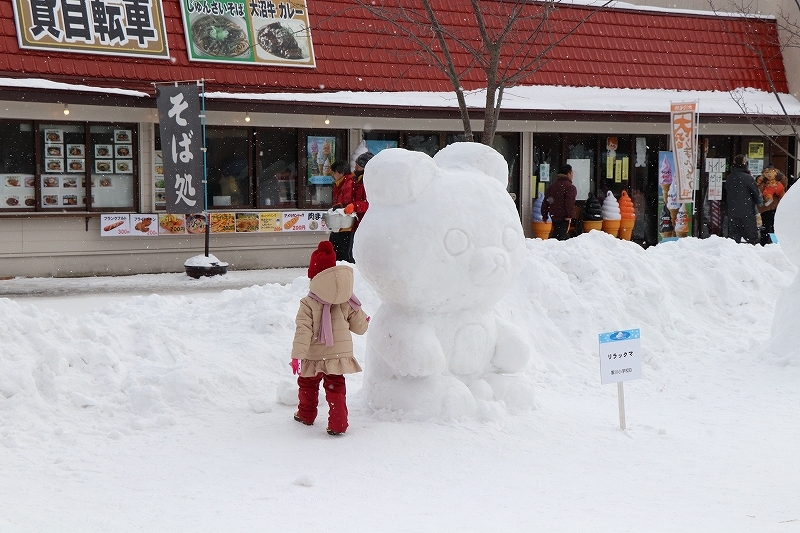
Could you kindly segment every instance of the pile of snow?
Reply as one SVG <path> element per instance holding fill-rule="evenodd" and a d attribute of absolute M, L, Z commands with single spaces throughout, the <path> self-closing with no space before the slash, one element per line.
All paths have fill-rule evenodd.
<path fill-rule="evenodd" d="M 6 430 L 0 436 L 0 443 L 31 444 L 64 427 L 111 437 L 170 426 L 207 409 L 226 410 L 249 402 L 262 412 L 281 395 L 285 404 L 294 403 L 294 387 L 288 364 L 298 302 L 308 291 L 308 279 L 299 276 L 291 285 L 274 284 L 224 291 L 215 299 L 154 295 L 132 297 L 123 304 L 108 304 L 88 314 L 72 316 L 0 298 L 0 420 Z M 686 365 L 704 351 L 758 351 L 771 324 L 773 304 L 791 282 L 796 271 L 777 245 L 762 247 L 738 245 L 727 239 L 684 239 L 645 250 L 635 244 L 612 238 L 603 232 L 592 232 L 566 242 L 529 240 L 523 274 L 495 310 L 526 333 L 534 357 L 526 372 L 538 384 L 566 379 L 593 388 L 597 381 L 598 332 L 641 327 L 645 375 L 655 375 L 666 366 Z M 375 313 L 381 301 L 357 273 L 355 291 L 368 313 Z M 795 346 L 781 349 L 783 363 L 800 365 L 800 350 Z M 359 402 L 360 375 L 350 378 L 351 402 Z M 357 358 L 364 364 L 365 337 L 354 337 Z"/>

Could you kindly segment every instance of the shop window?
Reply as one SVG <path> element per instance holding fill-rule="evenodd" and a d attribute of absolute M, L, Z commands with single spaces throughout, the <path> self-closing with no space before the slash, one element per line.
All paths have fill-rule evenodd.
<path fill-rule="evenodd" d="M 135 175 L 137 159 L 134 155 L 134 128 L 110 125 L 91 125 L 89 129 L 92 164 L 89 168 L 91 177 L 91 207 L 101 209 L 113 208 L 118 209 L 134 209 L 136 189 Z M 67 156 L 81 152 L 82 145 L 69 143 L 70 134 L 65 134 L 67 139 Z M 69 158 L 67 163 L 68 171 L 81 167 L 81 161 Z"/>
<path fill-rule="evenodd" d="M 363 137 L 367 150 L 375 155 L 381 151 L 388 148 L 395 148 L 399 147 L 400 132 L 371 132 L 364 132 Z"/>
<path fill-rule="evenodd" d="M 593 135 L 566 135 L 565 139 L 567 158 L 565 162 L 573 167 L 573 182 L 577 190 L 577 200 L 582 202 L 587 199 L 589 192 L 596 192 L 598 196 L 605 196 L 605 191 L 601 183 L 598 189 L 595 185 L 595 171 L 597 143 L 597 137 Z"/>
<path fill-rule="evenodd" d="M 545 134 L 534 134 L 533 165 L 532 174 L 537 178 L 532 190 L 533 199 L 537 198 L 539 193 L 543 194 L 549 184 L 556 180 L 557 172 L 562 163 L 561 150 L 562 152 L 562 138 L 560 134 L 547 133 Z"/>
<path fill-rule="evenodd" d="M 31 210 L 36 208 L 35 187 L 35 139 L 33 123 L 0 123 L 0 137 L 3 141 L 0 145 L 0 210 Z"/>
<path fill-rule="evenodd" d="M 605 196 L 606 192 L 610 190 L 616 198 L 620 198 L 622 190 L 627 190 L 630 183 L 631 151 L 630 138 L 626 135 L 601 136 L 600 172 L 599 189 L 601 195 Z"/>
<path fill-rule="evenodd" d="M 259 129 L 256 133 L 257 152 L 258 198 L 258 207 L 267 209 L 280 207 L 289 208 L 297 208 L 299 195 L 297 161 L 297 152 L 298 140 L 297 131 L 293 129 Z"/>
<path fill-rule="evenodd" d="M 440 133 L 407 133 L 405 136 L 405 148 L 409 150 L 423 152 L 432 157 L 440 150 Z"/>
<path fill-rule="evenodd" d="M 40 124 L 41 152 L 41 173 L 39 177 L 39 185 L 41 189 L 40 207 L 44 209 L 87 209 L 89 205 L 87 198 L 87 184 L 86 180 L 88 163 L 85 130 L 83 124 Z"/>
<path fill-rule="evenodd" d="M 251 208 L 253 203 L 251 199 L 251 165 L 249 155 L 249 129 L 207 126 L 206 131 L 206 171 L 208 183 L 207 191 L 209 202 L 209 208 L 214 209 L 235 207 L 244 208 Z"/>
<path fill-rule="evenodd" d="M 347 153 L 345 132 L 327 130 L 323 132 L 309 132 L 303 136 L 304 140 L 306 167 L 305 200 L 307 206 L 324 207 L 331 205 L 334 180 L 329 166 L 334 162 L 343 159 L 347 160 L 349 165 L 349 155 Z"/>
<path fill-rule="evenodd" d="M 0 136 L 4 141 L 1 149 L 0 172 L 3 176 L 3 207 L 36 211 L 132 210 L 136 208 L 137 173 L 136 130 L 132 125 L 88 125 L 82 123 L 0 124 Z M 18 189 L 14 192 L 8 190 L 13 186 Z"/>
<path fill-rule="evenodd" d="M 509 169 L 507 190 L 516 201 L 519 191 L 519 169 L 520 139 L 519 134 L 513 133 L 496 133 L 492 145 L 505 159 Z"/>

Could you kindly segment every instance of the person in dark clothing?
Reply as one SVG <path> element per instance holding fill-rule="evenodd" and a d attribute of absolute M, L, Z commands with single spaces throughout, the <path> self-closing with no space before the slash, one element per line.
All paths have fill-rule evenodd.
<path fill-rule="evenodd" d="M 732 168 L 725 181 L 723 189 L 723 201 L 725 202 L 728 219 L 728 237 L 739 243 L 742 239 L 751 244 L 757 244 L 759 240 L 759 233 L 756 221 L 756 207 L 762 204 L 762 196 L 754 179 L 747 170 L 747 159 L 743 154 L 735 156 Z"/>
<path fill-rule="evenodd" d="M 545 221 L 549 215 L 552 220 L 553 228 L 552 237 L 562 241 L 569 238 L 568 231 L 571 220 L 574 215 L 577 190 L 573 183 L 573 171 L 571 165 L 567 164 L 560 168 L 555 182 L 549 186 L 545 193 L 545 200 L 542 204 L 542 216 Z"/>
<path fill-rule="evenodd" d="M 352 212 L 354 208 L 353 203 L 353 176 L 350 172 L 349 165 L 343 161 L 336 161 L 331 165 L 331 169 L 334 179 L 332 209 L 343 209 L 347 212 Z M 343 228 L 336 232 L 331 232 L 329 239 L 334 247 L 337 261 L 342 261 L 353 262 L 352 253 L 352 245 L 353 235 L 352 228 Z"/>

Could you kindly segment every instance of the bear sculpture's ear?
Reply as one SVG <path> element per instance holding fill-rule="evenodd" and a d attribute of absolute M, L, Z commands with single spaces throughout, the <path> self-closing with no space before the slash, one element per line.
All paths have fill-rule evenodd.
<path fill-rule="evenodd" d="M 499 181 L 505 188 L 508 184 L 509 174 L 508 165 L 503 156 L 493 148 L 480 143 L 470 142 L 457 142 L 449 145 L 435 154 L 434 161 L 438 167 L 453 170 L 462 169 L 472 171 L 479 171 Z"/>
<path fill-rule="evenodd" d="M 424 153 L 397 148 L 383 149 L 366 164 L 364 175 L 364 184 L 368 200 L 372 204 L 400 205 L 411 201 L 421 194 L 431 181 L 436 177 L 438 170 L 436 165 L 431 157 Z"/>

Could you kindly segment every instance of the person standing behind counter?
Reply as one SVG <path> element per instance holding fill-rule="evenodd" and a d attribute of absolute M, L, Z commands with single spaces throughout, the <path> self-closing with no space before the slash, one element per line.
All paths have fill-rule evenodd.
<path fill-rule="evenodd" d="M 353 204 L 353 176 L 350 172 L 348 164 L 343 161 L 336 161 L 330 166 L 334 179 L 332 209 L 347 208 Z M 343 228 L 336 232 L 331 232 L 329 239 L 334 248 L 337 261 L 344 261 L 353 262 L 352 253 L 353 228 Z"/>
<path fill-rule="evenodd" d="M 363 181 L 365 167 L 374 155 L 370 152 L 365 152 L 358 157 L 355 162 L 355 167 L 353 175 L 353 202 L 355 213 L 359 216 L 355 226 L 356 230 L 358 224 L 368 210 L 369 204 L 367 199 Z"/>
<path fill-rule="evenodd" d="M 567 164 L 560 168 L 555 182 L 549 186 L 545 193 L 545 199 L 542 205 L 542 218 L 547 221 L 548 214 L 552 218 L 553 230 L 552 237 L 562 241 L 569 238 L 568 231 L 571 220 L 574 215 L 577 190 L 573 183 L 573 170 L 571 165 Z"/>

